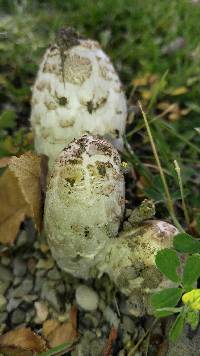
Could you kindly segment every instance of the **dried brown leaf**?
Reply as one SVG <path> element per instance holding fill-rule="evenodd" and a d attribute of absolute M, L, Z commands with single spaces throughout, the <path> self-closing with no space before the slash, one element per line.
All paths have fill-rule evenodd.
<path fill-rule="evenodd" d="M 117 338 L 118 334 L 117 330 L 113 327 L 112 328 L 109 335 L 108 339 L 106 343 L 104 351 L 103 356 L 111 356 L 112 354 L 112 347 Z"/>
<path fill-rule="evenodd" d="M 48 340 L 51 333 L 60 325 L 59 321 L 54 319 L 49 319 L 51 320 L 46 320 L 43 324 L 43 332 L 42 332 L 44 337 Z"/>
<path fill-rule="evenodd" d="M 23 196 L 19 187 L 18 182 L 16 178 L 12 172 L 8 168 L 0 178 L 0 203 L 1 201 L 0 208 L 0 242 L 4 244 L 12 244 L 15 239 L 21 223 L 24 220 L 25 216 L 30 216 L 30 210 L 28 205 Z"/>
<path fill-rule="evenodd" d="M 76 340 L 77 336 L 77 310 L 75 306 L 74 305 L 71 309 L 70 314 L 70 320 L 67 322 L 61 324 L 56 320 L 47 320 L 43 325 L 43 334 L 49 343 L 50 347 L 55 347 L 66 342 L 72 342 Z"/>
<path fill-rule="evenodd" d="M 0 352 L 2 352 L 4 356 L 5 355 L 9 356 L 13 355 L 18 356 L 27 356 L 32 355 L 35 353 L 39 353 L 43 352 L 47 350 L 47 348 L 45 340 L 34 332 L 29 328 L 26 328 L 22 327 L 8 332 L 0 337 Z"/>
<path fill-rule="evenodd" d="M 31 216 L 33 219 L 38 230 L 40 230 L 42 222 L 41 195 L 40 181 L 41 171 L 40 166 L 41 162 L 41 158 L 35 154 L 30 152 L 28 152 L 18 157 L 13 157 L 9 164 L 9 168 L 15 175 L 18 180 L 19 186 L 21 190 L 25 200 L 30 208 Z"/>

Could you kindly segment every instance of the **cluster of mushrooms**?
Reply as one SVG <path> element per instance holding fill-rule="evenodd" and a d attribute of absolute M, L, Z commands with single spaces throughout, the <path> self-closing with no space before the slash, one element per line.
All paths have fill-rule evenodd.
<path fill-rule="evenodd" d="M 122 135 L 125 131 L 127 112 L 127 104 L 119 78 L 109 58 L 102 50 L 98 42 L 92 40 L 84 39 L 72 29 L 68 28 L 60 30 L 53 45 L 48 48 L 41 63 L 35 84 L 33 88 L 31 122 L 34 134 L 35 152 L 49 156 L 49 175 L 45 203 L 44 228 L 52 254 L 60 268 L 78 278 L 86 279 L 99 277 L 106 273 L 121 292 L 128 296 L 135 316 L 140 316 L 151 313 L 149 297 L 152 292 L 166 286 L 167 282 L 155 266 L 155 255 L 160 249 L 172 246 L 173 236 L 178 232 L 175 227 L 163 221 L 150 220 L 154 214 L 153 203 L 145 200 L 141 206 L 132 211 L 125 211 L 125 183 L 118 151 L 123 149 Z"/>

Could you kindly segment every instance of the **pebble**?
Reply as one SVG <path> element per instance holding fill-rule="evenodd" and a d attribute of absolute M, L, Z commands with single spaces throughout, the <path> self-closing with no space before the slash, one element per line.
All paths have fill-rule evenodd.
<path fill-rule="evenodd" d="M 0 280 L 4 282 L 11 282 L 13 279 L 13 275 L 11 271 L 7 267 L 0 265 Z"/>
<path fill-rule="evenodd" d="M 57 280 L 61 279 L 61 276 L 59 271 L 57 267 L 54 267 L 54 268 L 49 271 L 48 270 L 47 277 L 52 280 Z"/>
<path fill-rule="evenodd" d="M 7 310 L 8 312 L 12 312 L 13 310 L 17 309 L 19 305 L 20 305 L 22 301 L 21 299 L 9 298 L 7 306 Z"/>
<path fill-rule="evenodd" d="M 22 284 L 18 287 L 12 290 L 11 295 L 11 297 L 19 298 L 24 296 L 25 294 L 29 294 L 31 291 L 33 287 L 33 279 L 28 277 L 27 278 L 23 280 Z"/>
<path fill-rule="evenodd" d="M 123 327 L 125 331 L 131 334 L 133 334 L 135 332 L 136 328 L 134 321 L 129 317 L 128 316 L 124 316 L 123 319 Z"/>
<path fill-rule="evenodd" d="M 10 258 L 6 256 L 2 256 L 1 260 L 1 264 L 5 266 L 9 266 L 11 262 L 11 259 Z"/>
<path fill-rule="evenodd" d="M 102 311 L 105 319 L 110 325 L 115 327 L 115 329 L 119 329 L 118 328 L 120 322 L 119 318 L 118 318 L 116 313 L 108 306 Z"/>
<path fill-rule="evenodd" d="M 44 269 L 48 270 L 54 267 L 55 263 L 55 261 L 51 258 L 47 259 L 40 259 L 37 264 L 36 267 L 38 269 Z"/>
<path fill-rule="evenodd" d="M 7 290 L 10 283 L 8 282 L 4 282 L 0 281 L 0 294 L 4 295 L 6 291 Z"/>
<path fill-rule="evenodd" d="M 41 291 L 42 287 L 44 284 L 46 279 L 44 277 L 36 276 L 34 290 L 35 293 L 37 293 Z"/>
<path fill-rule="evenodd" d="M 83 309 L 87 311 L 93 311 L 97 309 L 98 305 L 98 299 L 99 301 L 98 294 L 92 288 L 85 285 L 79 285 L 76 289 L 75 295 L 77 304 Z"/>
<path fill-rule="evenodd" d="M 56 284 L 56 289 L 58 293 L 63 294 L 65 293 L 65 286 L 63 282 L 61 280 L 60 282 Z"/>
<path fill-rule="evenodd" d="M 13 272 L 15 276 L 19 277 L 23 277 L 25 275 L 27 268 L 25 261 L 24 261 L 20 258 L 16 257 L 13 262 Z"/>
<path fill-rule="evenodd" d="M 12 314 L 11 319 L 12 324 L 16 324 L 14 325 L 20 324 L 24 322 L 26 317 L 26 313 L 23 311 L 19 309 L 15 310 Z"/>
<path fill-rule="evenodd" d="M 51 281 L 45 281 L 42 287 L 41 296 L 41 298 L 48 301 L 55 309 L 55 310 L 59 312 L 60 310 L 60 302 L 57 294 L 55 289 L 50 282 Z"/>
<path fill-rule="evenodd" d="M 30 273 L 33 274 L 34 274 L 36 268 L 37 262 L 38 261 L 34 258 L 30 257 L 28 260 L 27 265 L 27 267 Z"/>
<path fill-rule="evenodd" d="M 0 311 L 0 325 L 7 319 L 7 315 L 8 316 L 6 312 L 2 312 L 2 314 Z"/>
<path fill-rule="evenodd" d="M 99 323 L 97 318 L 93 315 L 90 313 L 85 313 L 84 318 L 83 316 L 82 322 L 87 328 L 92 329 L 90 328 L 94 328 L 96 329 Z"/>
<path fill-rule="evenodd" d="M 35 310 L 33 309 L 29 310 L 26 312 L 26 317 L 25 322 L 28 323 L 29 323 L 34 319 L 35 315 Z"/>
<path fill-rule="evenodd" d="M 39 298 L 38 297 L 37 295 L 31 295 L 33 294 L 29 295 L 31 294 L 27 295 L 24 295 L 23 297 L 23 301 L 24 301 L 29 304 L 30 303 L 31 303 Z"/>
<path fill-rule="evenodd" d="M 36 316 L 35 321 L 37 323 L 42 323 L 47 319 L 48 315 L 48 310 L 47 305 L 43 302 L 39 301 L 34 303 L 36 312 Z"/>
<path fill-rule="evenodd" d="M 14 287 L 19 286 L 19 284 L 23 283 L 22 282 L 22 277 L 15 277 L 12 284 Z"/>
<path fill-rule="evenodd" d="M 6 298 L 2 295 L 0 295 L 0 312 L 4 311 L 6 307 L 7 302 Z"/>
<path fill-rule="evenodd" d="M 16 246 L 19 247 L 20 247 L 27 243 L 27 242 L 29 238 L 27 232 L 28 231 L 22 230 L 21 230 L 19 234 L 16 242 Z"/>

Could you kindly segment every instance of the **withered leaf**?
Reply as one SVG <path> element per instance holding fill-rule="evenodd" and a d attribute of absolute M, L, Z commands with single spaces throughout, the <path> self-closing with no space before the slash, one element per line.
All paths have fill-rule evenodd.
<path fill-rule="evenodd" d="M 50 320 L 46 321 L 43 325 L 43 335 L 45 336 L 49 343 L 50 347 L 55 347 L 61 344 L 68 342 L 72 342 L 76 340 L 77 336 L 77 310 L 75 306 L 74 305 L 71 309 L 70 313 L 70 317 L 69 321 L 66 322 L 61 324 L 56 320 Z"/>
<path fill-rule="evenodd" d="M 0 242 L 4 244 L 12 244 L 14 241 L 21 223 L 25 217 L 32 217 L 37 229 L 40 230 L 42 223 L 42 210 L 41 187 L 40 183 L 41 175 L 41 158 L 35 154 L 30 152 L 28 152 L 18 157 L 11 157 L 8 161 L 8 167 L 7 169 L 0 178 Z M 3 164 L 5 164 L 7 160 L 3 160 Z"/>
<path fill-rule="evenodd" d="M 0 208 L 0 242 L 6 244 L 12 244 L 15 239 L 21 223 L 24 220 L 25 216 L 29 216 L 31 215 L 29 207 L 23 196 L 19 187 L 18 182 L 16 178 L 12 172 L 8 168 L 0 178 L 0 203 L 1 201 Z"/>
<path fill-rule="evenodd" d="M 109 335 L 108 339 L 106 343 L 104 351 L 103 356 L 112 356 L 112 347 L 118 336 L 118 334 L 117 330 L 113 327 L 112 328 Z"/>
<path fill-rule="evenodd" d="M 19 157 L 12 157 L 12 158 L 9 164 L 9 168 L 14 174 L 18 180 L 19 186 L 21 190 L 25 200 L 29 207 L 31 212 L 31 216 L 33 219 L 38 230 L 42 229 L 41 228 L 42 213 L 41 212 L 41 194 L 40 181 L 41 169 L 40 171 L 41 158 L 37 155 L 31 152 L 27 152 Z"/>
<path fill-rule="evenodd" d="M 46 343 L 44 339 L 38 335 L 29 328 L 22 327 L 8 332 L 0 337 L 0 352 L 7 356 L 29 356 L 46 351 L 47 349 Z"/>

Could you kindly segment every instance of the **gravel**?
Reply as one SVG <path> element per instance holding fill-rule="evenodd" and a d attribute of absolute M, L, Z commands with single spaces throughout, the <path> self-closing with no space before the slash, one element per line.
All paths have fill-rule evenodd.
<path fill-rule="evenodd" d="M 26 315 L 25 312 L 19 309 L 16 309 L 13 313 L 11 317 L 11 320 L 14 325 L 20 324 L 24 322 L 25 320 Z"/>
<path fill-rule="evenodd" d="M 85 285 L 79 285 L 76 289 L 76 293 L 75 295 L 77 304 L 83 309 L 87 311 L 93 311 L 97 309 L 98 305 L 98 294 L 92 288 Z"/>

